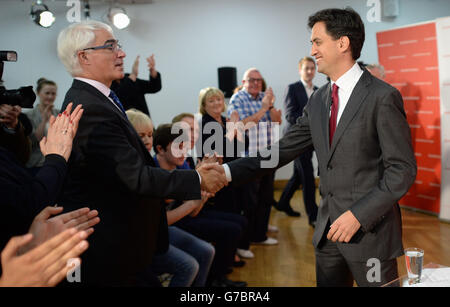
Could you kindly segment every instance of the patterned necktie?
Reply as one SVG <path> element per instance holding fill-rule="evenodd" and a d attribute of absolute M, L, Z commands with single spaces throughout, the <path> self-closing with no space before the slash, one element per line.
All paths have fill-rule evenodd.
<path fill-rule="evenodd" d="M 122 104 L 121 103 L 119 99 L 113 91 L 111 89 L 109 96 L 113 101 L 116 106 L 120 109 L 126 118 L 127 118 L 127 116 L 124 109 Z"/>
<path fill-rule="evenodd" d="M 333 137 L 336 129 L 337 121 L 337 117 L 339 106 L 338 88 L 340 88 L 335 84 L 333 84 L 332 89 L 332 96 L 331 115 L 329 121 L 329 143 L 331 147 Z"/>

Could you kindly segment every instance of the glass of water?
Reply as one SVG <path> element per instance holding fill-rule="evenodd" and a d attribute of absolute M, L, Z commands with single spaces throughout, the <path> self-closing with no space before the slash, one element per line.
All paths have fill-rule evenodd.
<path fill-rule="evenodd" d="M 423 264 L 424 250 L 419 248 L 408 248 L 404 251 L 405 253 L 405 257 L 406 265 L 408 276 L 408 280 L 409 284 L 413 284 L 421 282 L 420 281 L 422 272 Z"/>

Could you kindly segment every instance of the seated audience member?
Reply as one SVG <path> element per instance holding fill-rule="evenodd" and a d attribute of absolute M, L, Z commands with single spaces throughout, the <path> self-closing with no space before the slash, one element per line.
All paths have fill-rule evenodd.
<path fill-rule="evenodd" d="M 216 153 L 223 158 L 223 163 L 227 163 L 239 157 L 248 147 L 248 138 L 243 134 L 243 130 L 229 125 L 229 129 L 227 129 L 227 122 L 239 124 L 239 116 L 237 112 L 232 113 L 230 120 L 222 115 L 226 108 L 224 100 L 224 94 L 220 89 L 213 87 L 208 87 L 201 90 L 199 94 L 199 111 L 202 115 L 201 130 L 200 128 L 201 136 L 198 138 L 202 141 L 197 147 L 200 159 L 206 155 L 213 155 Z M 248 193 L 246 189 L 238 188 L 229 185 L 216 193 L 215 197 L 209 200 L 212 209 L 239 214 L 246 211 L 248 205 L 244 203 L 246 199 L 243 195 Z M 248 229 L 246 228 L 239 243 L 237 252 L 239 256 L 246 258 L 253 258 L 254 254 L 249 250 L 250 244 L 250 240 L 248 234 Z"/>
<path fill-rule="evenodd" d="M 133 126 L 144 144 L 148 151 L 151 152 L 153 145 L 153 139 L 154 127 L 152 121 L 149 116 L 142 112 L 133 108 L 126 111 L 126 114 L 130 122 Z"/>
<path fill-rule="evenodd" d="M 32 125 L 32 134 L 30 135 L 31 145 L 31 155 L 29 160 L 26 165 L 29 168 L 31 168 L 34 174 L 43 164 L 45 159 L 40 149 L 39 144 L 41 140 L 47 133 L 50 116 L 57 116 L 60 110 L 53 108 L 57 93 L 57 86 L 55 82 L 41 77 L 37 82 L 36 92 L 39 99 L 39 103 L 35 105 L 33 109 L 25 113 L 28 117 Z"/>
<path fill-rule="evenodd" d="M 196 212 L 194 216 L 188 215 L 180 219 L 173 225 L 186 231 L 208 242 L 214 243 L 216 251 L 210 272 L 208 284 L 210 286 L 227 287 L 242 287 L 247 286 L 245 282 L 229 280 L 226 276 L 233 264 L 237 246 L 243 231 L 246 226 L 246 219 L 239 215 L 211 210 L 204 210 Z M 184 140 L 184 138 L 171 133 L 172 127 L 171 123 L 164 125 L 160 125 L 155 132 L 154 142 L 153 146 L 156 153 L 155 162 L 159 167 L 169 170 L 180 169 L 189 169 L 188 165 L 185 161 L 185 150 L 189 148 L 182 143 L 177 143 L 178 140 Z M 183 204 L 183 203 L 176 200 L 172 207 Z"/>
<path fill-rule="evenodd" d="M 136 108 L 151 117 L 144 94 L 152 93 L 156 93 L 160 91 L 162 87 L 161 82 L 161 75 L 155 68 L 155 62 L 153 54 L 145 60 L 147 61 L 150 74 L 149 81 L 137 78 L 139 65 L 139 56 L 136 57 L 130 74 L 126 74 L 122 79 L 117 80 L 112 83 L 111 88 L 116 94 L 123 105 L 124 109 Z"/>
<path fill-rule="evenodd" d="M 190 113 L 180 113 L 172 119 L 172 124 L 177 123 L 185 123 L 189 126 L 184 125 L 183 124 L 181 128 L 185 129 L 188 133 L 191 142 L 187 143 L 189 147 L 186 158 L 186 162 L 191 169 L 195 169 L 200 161 L 197 154 L 196 145 L 199 135 L 199 124 L 194 115 Z"/>
<path fill-rule="evenodd" d="M 127 118 L 119 98 L 110 88 L 113 81 L 124 78 L 123 62 L 126 55 L 114 35 L 112 28 L 106 24 L 92 20 L 70 24 L 58 36 L 58 56 L 74 80 L 64 99 L 63 106 L 72 101 L 76 105 L 82 104 L 85 111 L 75 139 L 63 192 L 58 203 L 68 209 L 79 208 L 81 199 L 100 211 L 102 216 L 102 222 L 96 228 L 95 235 L 91 237 L 89 250 L 82 255 L 83 263 L 81 271 L 83 285 L 100 286 L 124 286 L 149 285 L 150 280 L 141 280 L 138 275 L 151 265 L 152 258 L 156 250 L 162 251 L 168 248 L 167 236 L 166 213 L 161 201 L 166 198 L 173 198 L 186 200 L 201 199 L 201 189 L 214 193 L 227 184 L 227 180 L 220 176 L 224 171 L 219 165 L 209 164 L 195 170 L 167 171 L 154 167 L 154 161 Z"/>
<path fill-rule="evenodd" d="M 205 286 L 206 281 L 215 251 L 212 245 L 178 228 L 171 225 L 188 214 L 194 216 L 198 214 L 207 198 L 205 193 L 202 193 L 202 199 L 187 201 L 180 206 L 172 210 L 168 206 L 167 217 L 169 240 L 169 247 L 168 252 L 157 254 L 153 257 L 152 269 L 155 274 L 159 275 L 166 273 L 173 275 L 169 284 L 170 287 Z M 129 119 L 137 131 L 148 151 L 153 142 L 153 126 L 150 118 L 145 114 L 137 110 L 127 110 L 126 112 Z"/>

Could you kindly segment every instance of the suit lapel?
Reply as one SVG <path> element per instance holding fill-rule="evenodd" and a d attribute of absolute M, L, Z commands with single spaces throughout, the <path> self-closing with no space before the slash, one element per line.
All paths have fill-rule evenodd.
<path fill-rule="evenodd" d="M 329 83 L 326 90 L 324 92 L 321 101 L 323 101 L 321 107 L 321 121 L 320 119 L 323 136 L 324 144 L 324 149 L 325 147 L 328 154 L 329 150 L 329 114 L 331 106 L 331 84 Z"/>
<path fill-rule="evenodd" d="M 121 110 L 120 110 L 110 101 L 108 97 L 107 97 L 101 92 L 97 89 L 91 85 L 85 82 L 74 79 L 72 87 L 86 90 L 92 94 L 98 97 L 103 102 L 112 110 L 117 114 L 119 114 L 121 118 L 125 121 L 129 123 L 129 122 L 124 115 Z"/>
<path fill-rule="evenodd" d="M 300 101 L 300 107 L 302 110 L 303 112 L 303 109 L 305 106 L 308 99 L 307 95 L 306 90 L 301 80 L 300 82 L 299 80 L 298 84 L 298 88 L 299 92 L 298 92 L 300 96 L 298 101 Z"/>
<path fill-rule="evenodd" d="M 337 126 L 333 139 L 330 150 L 329 159 L 330 159 L 336 147 L 344 133 L 349 124 L 353 119 L 363 102 L 369 93 L 367 86 L 370 84 L 370 76 L 367 76 L 368 72 L 364 70 L 364 72 L 360 79 L 353 90 Z"/>
<path fill-rule="evenodd" d="M 137 140 L 138 145 L 143 153 L 148 153 L 148 155 L 144 154 L 148 162 L 154 167 L 154 162 L 150 154 L 143 143 L 142 143 L 140 138 L 136 131 L 129 121 L 119 109 L 115 106 L 113 104 L 106 96 L 97 89 L 89 84 L 85 82 L 74 79 L 72 87 L 79 89 L 85 90 L 99 98 L 109 109 L 118 114 L 120 118 L 124 123 L 129 130 L 131 134 L 133 134 Z M 92 102 L 96 102 L 94 99 Z"/>

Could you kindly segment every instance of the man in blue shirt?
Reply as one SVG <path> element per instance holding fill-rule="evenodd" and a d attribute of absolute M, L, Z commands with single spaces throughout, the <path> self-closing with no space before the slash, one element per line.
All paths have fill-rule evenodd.
<path fill-rule="evenodd" d="M 244 74 L 242 82 L 243 88 L 232 96 L 228 108 L 228 117 L 235 111 L 238 112 L 240 120 L 245 126 L 249 139 L 249 147 L 246 156 L 256 156 L 257 151 L 271 144 L 275 141 L 276 130 L 281 122 L 281 110 L 278 110 L 273 106 L 275 99 L 272 88 L 268 87 L 266 92 L 262 92 L 263 78 L 259 71 L 255 68 L 250 68 Z M 268 229 L 271 208 L 273 197 L 273 188 L 274 172 L 249 183 L 247 187 L 249 192 L 248 199 L 244 200 L 248 202 L 248 211 L 243 213 L 249 221 L 250 238 L 252 242 L 269 245 L 273 245 L 278 243 L 277 239 L 267 237 L 266 233 Z"/>

